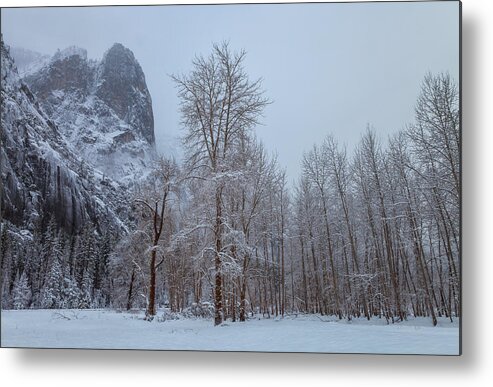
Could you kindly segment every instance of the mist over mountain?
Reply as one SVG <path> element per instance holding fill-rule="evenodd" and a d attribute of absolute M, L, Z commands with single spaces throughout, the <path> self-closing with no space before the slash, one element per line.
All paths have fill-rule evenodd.
<path fill-rule="evenodd" d="M 41 107 L 57 126 L 73 150 L 91 165 L 111 178 L 131 184 L 134 179 L 142 175 L 142 171 L 148 169 L 155 154 L 154 122 L 151 98 L 142 69 L 131 51 L 120 44 L 116 43 L 106 52 L 101 61 L 87 59 L 87 50 L 76 47 L 70 47 L 57 52 L 43 67 L 27 74 L 23 79 L 39 101 Z"/>
<path fill-rule="evenodd" d="M 32 73 L 38 70 L 42 67 L 49 61 L 50 57 L 49 55 L 44 54 L 31 50 L 20 47 L 16 47 L 12 46 L 9 51 L 11 56 L 15 63 L 20 76 L 22 77 L 27 74 Z"/>

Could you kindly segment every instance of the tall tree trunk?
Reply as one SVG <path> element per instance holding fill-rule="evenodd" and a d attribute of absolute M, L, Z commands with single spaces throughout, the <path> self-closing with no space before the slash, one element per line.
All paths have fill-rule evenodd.
<path fill-rule="evenodd" d="M 302 275 L 303 294 L 304 298 L 304 304 L 303 311 L 308 313 L 309 309 L 309 302 L 307 284 L 307 278 L 305 264 L 305 255 L 304 248 L 303 237 L 300 236 L 301 252 Z"/>
<path fill-rule="evenodd" d="M 214 261 L 215 275 L 214 298 L 215 313 L 214 324 L 216 326 L 222 324 L 224 315 L 223 311 L 222 296 L 223 289 L 222 288 L 222 264 L 221 260 L 222 242 L 222 204 L 221 200 L 222 192 L 222 188 L 217 188 L 216 193 L 216 216 L 214 229 L 215 241 L 215 257 Z"/>
<path fill-rule="evenodd" d="M 322 188 L 320 188 L 322 199 L 324 216 L 324 220 L 327 236 L 328 250 L 330 263 L 331 267 L 332 277 L 334 292 L 335 305 L 336 309 L 336 313 L 339 317 L 339 319 L 342 319 L 342 312 L 340 306 L 340 300 L 338 287 L 337 274 L 335 266 L 335 262 L 334 257 L 332 243 L 328 217 L 328 210 L 327 210 L 325 194 Z M 323 297 L 324 301 L 325 303 L 325 297 Z"/>
<path fill-rule="evenodd" d="M 132 271 L 130 283 L 127 298 L 127 303 L 126 307 L 127 311 L 131 309 L 132 305 L 133 295 L 133 290 L 135 278 L 135 268 L 133 268 Z"/>
<path fill-rule="evenodd" d="M 243 272 L 242 279 L 240 282 L 240 305 L 239 318 L 240 322 L 242 322 L 246 321 L 246 295 L 247 275 L 248 261 L 249 259 L 247 254 L 244 258 L 243 267 Z"/>
<path fill-rule="evenodd" d="M 154 315 L 155 317 L 156 311 L 155 305 L 156 289 L 156 244 L 151 252 L 150 269 L 149 297 L 148 304 L 146 315 L 148 319 L 152 319 Z"/>

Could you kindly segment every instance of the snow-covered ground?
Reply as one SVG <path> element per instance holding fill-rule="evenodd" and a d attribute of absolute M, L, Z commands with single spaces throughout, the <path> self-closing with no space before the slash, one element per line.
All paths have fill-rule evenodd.
<path fill-rule="evenodd" d="M 1 347 L 83 348 L 122 349 L 201 350 L 236 351 L 309 352 L 406 354 L 438 354 L 457 355 L 459 351 L 459 325 L 457 320 L 452 323 L 446 319 L 441 319 L 437 327 L 433 327 L 430 320 L 418 318 L 399 323 L 387 325 L 385 320 L 375 319 L 369 322 L 362 319 L 349 321 L 310 315 L 289 316 L 282 319 L 251 319 L 244 323 L 227 322 L 215 328 L 210 320 L 198 319 L 187 319 L 146 322 L 141 313 L 120 313 L 109 310 L 58 311 L 48 310 L 1 311 Z"/>

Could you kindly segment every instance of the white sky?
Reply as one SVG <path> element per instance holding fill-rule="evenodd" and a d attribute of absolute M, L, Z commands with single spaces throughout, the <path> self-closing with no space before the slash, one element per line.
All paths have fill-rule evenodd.
<path fill-rule="evenodd" d="M 262 77 L 267 96 L 275 102 L 265 110 L 264 125 L 255 130 L 271 152 L 277 152 L 280 164 L 287 168 L 289 179 L 295 179 L 299 173 L 302 153 L 330 133 L 352 150 L 369 122 L 384 139 L 390 133 L 401 129 L 413 120 L 414 106 L 424 74 L 449 71 L 457 81 L 459 76 L 459 3 L 455 1 L 436 2 L 317 4 L 286 4 L 118 7 L 2 9 L 1 27 L 5 43 L 49 54 L 74 44 L 86 48 L 90 58 L 100 58 L 113 43 L 119 42 L 131 49 L 142 66 L 153 101 L 157 148 L 164 149 L 169 137 L 180 135 L 178 103 L 174 86 L 167 74 L 188 73 L 194 54 L 209 54 L 213 42 L 229 41 L 233 49 L 245 49 L 248 53 L 244 66 L 253 79 Z"/>

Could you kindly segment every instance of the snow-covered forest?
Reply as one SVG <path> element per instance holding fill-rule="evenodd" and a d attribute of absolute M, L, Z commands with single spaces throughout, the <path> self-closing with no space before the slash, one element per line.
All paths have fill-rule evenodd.
<path fill-rule="evenodd" d="M 428 74 L 423 80 L 415 108 L 415 122 L 401 123 L 406 129 L 386 139 L 378 135 L 378 128 L 362 128 L 360 143 L 349 152 L 327 129 L 324 141 L 304 151 L 300 177 L 292 183 L 275 156 L 268 152 L 255 132 L 270 129 L 261 125 L 265 108 L 275 100 L 257 79 L 251 78 L 245 65 L 246 51 L 236 51 L 225 43 L 212 46 L 211 52 L 191 58 L 192 71 L 172 75 L 180 101 L 183 157 L 179 162 L 153 149 L 152 109 L 142 72 L 127 49 L 114 46 L 100 64 L 88 61 L 79 50 L 68 50 L 21 79 L 8 49 L 2 42 L 2 156 L 1 309 L 84 309 L 145 310 L 145 319 L 173 319 L 177 316 L 203 317 L 215 325 L 252 319 L 311 314 L 344 320 L 379 319 L 393 324 L 417 317 L 426 318 L 430 326 L 445 318 L 452 322 L 461 316 L 460 283 L 460 139 L 459 92 L 456 80 L 447 74 Z M 124 71 L 135 86 L 127 97 L 130 108 L 123 106 L 120 90 L 107 85 Z M 53 68 L 73 74 L 68 85 L 44 84 Z M 110 68 L 124 56 L 129 63 L 112 73 Z M 98 127 L 98 113 L 109 108 L 105 124 Z M 105 155 L 109 155 L 111 167 L 100 167 Z M 92 81 L 95 76 L 105 77 L 106 82 Z M 145 127 L 145 132 L 135 134 L 135 127 Z M 80 81 L 94 82 L 81 87 Z"/>

